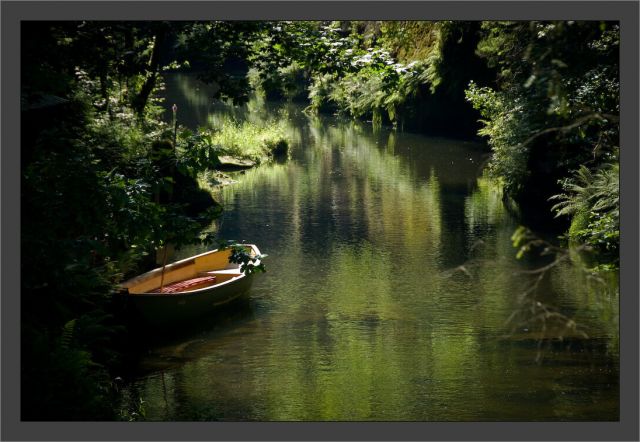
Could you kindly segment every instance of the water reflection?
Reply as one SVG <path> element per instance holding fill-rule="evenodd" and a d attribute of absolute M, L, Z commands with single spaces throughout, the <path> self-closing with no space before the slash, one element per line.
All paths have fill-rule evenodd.
<path fill-rule="evenodd" d="M 218 196 L 226 208 L 218 230 L 223 238 L 256 242 L 268 256 L 268 272 L 258 278 L 252 292 L 248 319 L 213 326 L 185 339 L 152 348 L 140 361 L 141 371 L 126 394 L 146 400 L 148 420 L 454 420 L 616 420 L 618 416 L 618 386 L 617 299 L 566 265 L 557 267 L 545 281 L 547 297 L 576 318 L 588 332 L 589 340 L 552 345 L 542 364 L 536 364 L 537 342 L 524 334 L 509 336 L 505 321 L 516 307 L 524 282 L 509 238 L 516 226 L 503 206 L 499 189 L 481 174 L 485 151 L 476 144 L 385 130 L 374 131 L 368 126 L 326 117 L 308 117 L 292 104 L 280 110 L 255 100 L 242 110 L 197 101 L 201 93 L 180 76 L 171 81 L 184 85 L 168 103 L 177 101 L 193 125 L 214 124 L 230 112 L 258 121 L 278 115 L 287 120 L 292 138 L 290 162 L 265 165 L 237 176 L 238 183 L 221 189 Z M 466 271 L 449 271 L 464 263 Z M 191 255 L 198 249 L 188 249 L 181 254 Z"/>

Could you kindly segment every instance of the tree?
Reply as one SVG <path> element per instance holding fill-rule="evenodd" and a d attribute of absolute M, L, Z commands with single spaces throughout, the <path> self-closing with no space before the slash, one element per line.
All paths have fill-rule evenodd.
<path fill-rule="evenodd" d="M 606 163 L 618 161 L 618 122 L 619 102 L 618 63 L 619 29 L 618 24 L 605 22 L 486 22 L 482 25 L 484 37 L 477 48 L 490 66 L 498 70 L 497 88 L 480 87 L 472 83 L 467 94 L 468 98 L 482 114 L 484 126 L 480 133 L 488 137 L 493 153 L 491 168 L 495 174 L 503 178 L 507 192 L 527 208 L 551 213 L 549 198 L 561 190 L 560 181 L 568 177 L 583 163 L 594 169 Z"/>

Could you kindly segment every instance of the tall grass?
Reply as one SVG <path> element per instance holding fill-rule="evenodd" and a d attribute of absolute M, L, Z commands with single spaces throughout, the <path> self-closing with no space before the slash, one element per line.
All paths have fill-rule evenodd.
<path fill-rule="evenodd" d="M 282 120 L 273 120 L 262 123 L 244 122 L 238 122 L 230 118 L 223 120 L 221 125 L 211 134 L 211 140 L 213 144 L 219 146 L 219 151 L 221 155 L 229 155 L 242 158 L 247 158 L 258 162 L 262 162 L 268 158 L 275 149 L 282 148 L 282 144 L 287 145 L 286 128 L 286 121 Z"/>

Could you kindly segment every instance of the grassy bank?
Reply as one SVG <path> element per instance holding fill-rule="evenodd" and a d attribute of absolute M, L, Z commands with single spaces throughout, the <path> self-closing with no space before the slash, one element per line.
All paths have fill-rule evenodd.
<path fill-rule="evenodd" d="M 274 120 L 262 124 L 258 124 L 251 122 L 238 122 L 231 119 L 226 119 L 218 130 L 214 131 L 212 135 L 212 143 L 220 146 L 220 151 L 222 155 L 227 155 L 250 160 L 260 163 L 267 161 L 273 156 L 286 151 L 288 147 L 288 143 L 285 131 L 285 122 L 281 120 Z"/>

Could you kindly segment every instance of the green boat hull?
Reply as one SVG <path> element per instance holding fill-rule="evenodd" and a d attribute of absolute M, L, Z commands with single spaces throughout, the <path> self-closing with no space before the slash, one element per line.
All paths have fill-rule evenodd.
<path fill-rule="evenodd" d="M 253 281 L 253 275 L 245 275 L 245 276 L 222 286 L 215 286 L 208 290 L 196 293 L 162 294 L 149 293 L 145 294 L 127 295 L 128 302 L 137 320 L 141 320 L 148 325 L 160 326 L 190 320 L 207 314 L 218 308 L 246 295 L 250 289 Z"/>

